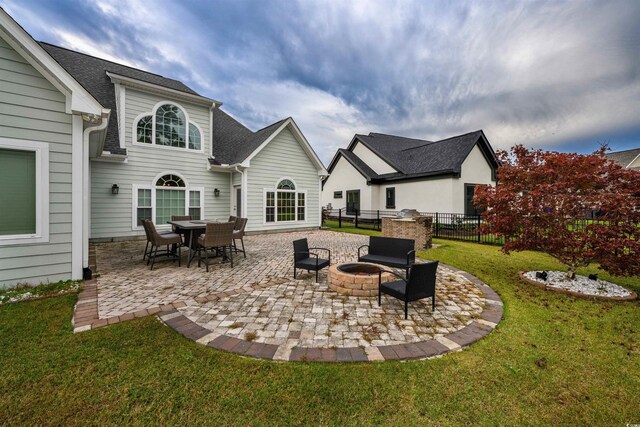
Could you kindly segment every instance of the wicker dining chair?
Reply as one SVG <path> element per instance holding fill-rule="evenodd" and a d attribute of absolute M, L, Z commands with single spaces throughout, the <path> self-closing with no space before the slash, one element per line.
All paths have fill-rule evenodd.
<path fill-rule="evenodd" d="M 182 239 L 180 235 L 175 233 L 171 233 L 161 234 L 157 231 L 155 226 L 151 220 L 143 220 L 143 225 L 148 233 L 149 239 L 151 244 L 151 248 L 148 255 L 147 265 L 151 264 L 150 269 L 153 270 L 156 258 L 159 256 L 167 256 L 175 258 L 177 257 L 179 267 L 181 264 L 181 253 Z M 175 245 L 177 246 L 177 254 L 169 249 L 169 245 Z M 166 251 L 158 252 L 159 246 L 167 246 Z"/>
<path fill-rule="evenodd" d="M 233 267 L 233 252 L 232 248 L 233 244 L 233 234 L 234 222 L 229 222 L 225 223 L 207 223 L 206 226 L 205 233 L 198 237 L 198 267 L 200 267 L 202 261 L 206 266 L 206 271 L 209 272 L 209 250 L 215 249 L 215 258 L 221 250 L 223 257 L 227 258 L 227 246 L 229 249 L 229 257 L 232 269 Z M 204 248 L 204 258 L 201 253 Z"/>
<path fill-rule="evenodd" d="M 143 228 L 146 238 L 146 243 L 145 250 L 143 256 L 143 261 L 146 260 L 151 251 L 150 251 L 149 247 L 151 244 L 151 236 L 149 232 L 148 228 L 144 222 L 148 220 L 141 220 Z M 168 230 L 167 230 L 165 231 L 159 231 L 157 232 L 161 235 L 165 235 L 173 232 Z"/>
<path fill-rule="evenodd" d="M 172 228 L 173 232 L 182 236 L 183 238 L 183 245 L 185 246 L 189 246 L 189 244 L 188 240 L 190 233 L 183 229 L 180 229 L 174 226 L 172 226 Z M 172 215 L 171 218 L 172 221 L 190 221 L 192 220 L 192 216 L 190 215 Z"/>
<path fill-rule="evenodd" d="M 242 252 L 246 259 L 246 255 L 245 248 L 243 239 L 245 234 L 245 230 L 248 220 L 247 218 L 238 218 L 235 224 L 233 235 L 233 245 L 235 252 Z M 236 240 L 241 240 L 242 250 L 237 249 Z"/>
<path fill-rule="evenodd" d="M 237 223 L 238 217 L 232 215 L 230 216 L 229 217 L 228 222 L 234 222 L 235 225 L 236 221 Z"/>

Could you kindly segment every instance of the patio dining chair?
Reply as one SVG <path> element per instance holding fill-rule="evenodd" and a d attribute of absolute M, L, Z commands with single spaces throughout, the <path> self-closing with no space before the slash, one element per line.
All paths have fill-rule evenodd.
<path fill-rule="evenodd" d="M 234 222 L 228 222 L 226 223 L 207 223 L 205 231 L 198 239 L 198 267 L 200 267 L 202 261 L 205 264 L 207 273 L 209 270 L 209 254 L 210 250 L 214 250 L 214 258 L 221 252 L 224 260 L 227 256 L 226 248 L 229 247 L 229 256 L 231 267 L 233 269 L 233 234 Z M 204 248 L 204 257 L 200 254 Z"/>
<path fill-rule="evenodd" d="M 151 248 L 148 255 L 147 265 L 151 264 L 150 269 L 153 270 L 156 258 L 159 256 L 164 256 L 173 257 L 174 261 L 177 256 L 179 267 L 181 264 L 181 253 L 182 239 L 179 234 L 173 233 L 160 234 L 151 220 L 143 220 L 143 225 L 148 232 L 149 240 L 150 238 Z M 170 250 L 169 246 L 175 244 L 177 247 L 177 254 Z M 166 246 L 166 251 L 158 252 L 159 246 Z"/>
<path fill-rule="evenodd" d="M 246 255 L 245 248 L 243 238 L 244 238 L 245 230 L 248 220 L 247 218 L 237 218 L 234 228 L 233 235 L 233 246 L 236 253 L 239 251 L 243 253 L 245 259 Z M 237 249 L 236 240 L 241 240 L 242 250 Z"/>
<path fill-rule="evenodd" d="M 238 217 L 232 215 L 230 216 L 229 217 L 228 222 L 234 222 L 235 225 L 236 221 L 237 223 Z"/>
<path fill-rule="evenodd" d="M 143 261 L 147 259 L 147 255 L 148 257 L 151 252 L 149 245 L 150 246 L 152 239 L 151 240 L 151 235 L 149 234 L 149 230 L 145 223 L 146 220 L 142 220 L 142 224 L 144 232 L 145 232 L 146 240 L 146 244 L 143 256 Z M 167 230 L 165 231 L 159 231 L 157 232 L 161 235 L 165 235 L 173 232 L 168 230 Z M 153 247 L 151 244 L 151 248 Z"/>
<path fill-rule="evenodd" d="M 316 282 L 318 282 L 318 274 L 320 270 L 330 265 L 331 253 L 329 249 L 323 248 L 309 248 L 307 239 L 306 238 L 293 241 L 294 251 L 294 280 L 297 275 L 297 269 L 303 269 L 309 271 L 316 271 Z M 313 250 L 320 250 L 328 252 L 328 259 L 322 259 L 318 257 L 318 254 L 311 252 Z"/>
<path fill-rule="evenodd" d="M 379 274 L 378 306 L 381 306 L 381 296 L 383 293 L 398 299 L 404 302 L 404 306 L 405 320 L 408 316 L 408 302 L 416 301 L 422 299 L 432 297 L 432 311 L 435 310 L 435 296 L 436 274 L 439 261 L 434 261 L 420 264 L 413 264 L 409 271 L 409 276 L 407 280 L 393 271 L 385 270 L 399 278 L 399 280 L 383 283 L 381 283 L 382 270 Z"/>

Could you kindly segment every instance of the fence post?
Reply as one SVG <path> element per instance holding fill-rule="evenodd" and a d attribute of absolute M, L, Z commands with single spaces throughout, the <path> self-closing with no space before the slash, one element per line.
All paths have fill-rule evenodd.
<path fill-rule="evenodd" d="M 339 221 L 339 228 L 342 228 L 341 223 L 342 225 L 342 218 L 341 211 L 342 213 L 342 208 L 340 208 L 339 210 L 338 208 L 339 215 L 339 219 L 338 217 Z"/>
<path fill-rule="evenodd" d="M 439 217 L 438 212 L 436 212 L 435 217 L 435 235 L 434 237 L 438 238 L 439 236 Z"/>
<path fill-rule="evenodd" d="M 381 229 L 380 216 L 380 212 L 381 211 L 377 210 L 377 224 L 379 232 Z"/>
<path fill-rule="evenodd" d="M 358 228 L 358 211 L 359 211 L 358 209 L 354 209 L 355 213 L 355 228 Z"/>
<path fill-rule="evenodd" d="M 477 239 L 478 243 L 481 243 L 481 216 L 479 213 L 477 216 Z"/>

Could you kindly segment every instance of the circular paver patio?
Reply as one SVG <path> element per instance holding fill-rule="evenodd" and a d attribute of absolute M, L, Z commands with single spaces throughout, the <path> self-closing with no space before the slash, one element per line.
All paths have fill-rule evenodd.
<path fill-rule="evenodd" d="M 294 281 L 291 241 L 301 237 L 308 237 L 311 246 L 331 248 L 333 263 L 353 261 L 358 246 L 366 243 L 368 237 L 327 231 L 315 231 L 252 236 L 246 237 L 247 259 L 239 258 L 233 269 L 227 264 L 216 266 L 208 273 L 192 265 L 189 269 L 167 262 L 157 265 L 157 270 L 149 271 L 139 258 L 144 245 L 139 242 L 126 242 L 101 245 L 98 249 L 98 264 L 102 274 L 97 287 L 99 312 L 105 317 L 133 312 L 142 307 L 150 311 L 154 304 L 165 308 L 157 315 L 168 325 L 189 338 L 218 349 L 253 357 L 287 361 L 366 361 L 396 359 L 422 359 L 458 350 L 490 333 L 502 316 L 502 304 L 497 294 L 479 280 L 465 272 L 441 264 L 437 271 L 436 309 L 432 312 L 430 299 L 409 303 L 409 318 L 405 320 L 401 301 L 383 295 L 381 308 L 377 303 L 377 297 L 358 297 L 341 295 L 328 288 L 326 270 L 320 275 L 320 283 L 315 283 L 315 274 L 301 274 Z M 178 302 L 180 308 L 174 309 L 161 305 Z"/>

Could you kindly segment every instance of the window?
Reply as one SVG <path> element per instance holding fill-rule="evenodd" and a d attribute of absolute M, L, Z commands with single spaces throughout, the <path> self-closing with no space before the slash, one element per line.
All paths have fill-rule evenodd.
<path fill-rule="evenodd" d="M 347 190 L 346 193 L 346 213 L 349 215 L 354 215 L 360 211 L 360 190 Z"/>
<path fill-rule="evenodd" d="M 390 188 L 386 188 L 386 208 L 389 209 L 395 209 L 395 187 L 388 187 Z"/>
<path fill-rule="evenodd" d="M 297 190 L 295 184 L 291 179 L 280 179 L 274 190 L 268 189 L 265 190 L 265 214 L 264 218 L 266 223 L 279 222 L 306 221 L 306 192 Z"/>
<path fill-rule="evenodd" d="M 134 186 L 134 213 L 135 219 L 134 228 L 141 227 L 143 218 L 153 220 L 157 226 L 164 225 L 170 220 L 173 215 L 189 215 L 194 219 L 203 219 L 203 188 L 189 188 L 181 177 L 176 174 L 166 174 L 161 176 L 150 186 Z"/>
<path fill-rule="evenodd" d="M 334 199 L 341 199 L 343 196 L 343 192 L 341 191 L 334 191 Z"/>
<path fill-rule="evenodd" d="M 473 199 L 475 192 L 475 188 L 476 184 L 465 184 L 465 193 L 464 197 L 465 197 L 464 203 L 465 209 L 465 215 L 479 215 L 481 212 L 481 210 L 475 207 L 473 203 Z"/>
<path fill-rule="evenodd" d="M 0 138 L 0 179 L 5 189 L 0 196 L 0 245 L 47 242 L 49 238 L 49 161 L 48 144 L 40 142 Z"/>
<path fill-rule="evenodd" d="M 198 151 L 202 151 L 202 135 L 201 131 L 193 122 L 189 122 L 187 115 L 183 108 L 175 104 L 165 103 L 160 105 L 155 109 L 155 113 L 148 113 L 138 118 L 134 125 L 135 139 L 136 143 L 147 144 L 182 149 Z"/>

